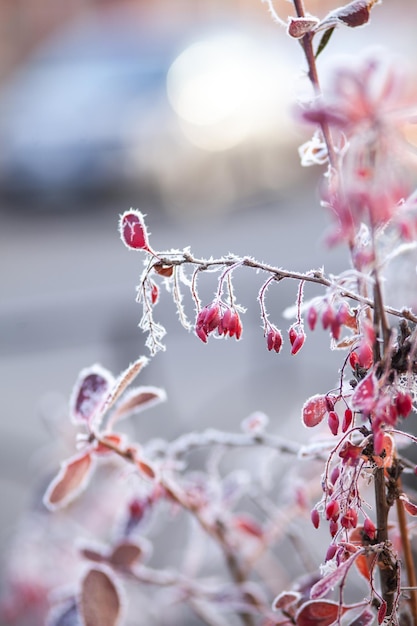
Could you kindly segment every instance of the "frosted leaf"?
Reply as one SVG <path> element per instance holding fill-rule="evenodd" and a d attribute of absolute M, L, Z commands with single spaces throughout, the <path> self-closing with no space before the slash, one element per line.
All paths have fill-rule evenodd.
<path fill-rule="evenodd" d="M 295 618 L 297 626 L 329 626 L 335 622 L 339 614 L 340 608 L 338 603 L 325 600 L 313 600 L 303 604 L 298 611 Z"/>
<path fill-rule="evenodd" d="M 153 386 L 143 386 L 131 390 L 126 394 L 124 396 L 120 404 L 116 408 L 112 415 L 110 420 L 112 425 L 119 420 L 124 419 L 166 400 L 166 394 L 164 390 Z"/>
<path fill-rule="evenodd" d="M 95 425 L 99 425 L 104 415 L 114 404 L 139 373 L 143 367 L 147 365 L 148 361 L 146 357 L 142 356 L 134 362 L 119 375 L 112 388 L 107 396 L 99 414 L 95 417 Z"/>
<path fill-rule="evenodd" d="M 80 600 L 80 610 L 83 620 L 84 626 L 115 626 L 120 623 L 120 615 L 121 603 L 119 593 L 115 583 L 110 574 L 101 569 L 91 569 L 87 574 L 83 580 Z"/>
<path fill-rule="evenodd" d="M 82 370 L 79 375 L 73 390 L 70 400 L 70 416 L 72 421 L 76 424 L 91 424 L 98 410 L 103 406 L 109 390 L 114 385 L 114 377 L 108 370 L 97 364 Z"/>
<path fill-rule="evenodd" d="M 75 499 L 85 488 L 91 475 L 93 464 L 93 460 L 90 452 L 85 452 L 82 454 L 71 458 L 63 462 L 60 470 L 49 486 L 45 494 L 43 501 L 46 507 L 51 510 L 54 510 L 65 506 Z"/>

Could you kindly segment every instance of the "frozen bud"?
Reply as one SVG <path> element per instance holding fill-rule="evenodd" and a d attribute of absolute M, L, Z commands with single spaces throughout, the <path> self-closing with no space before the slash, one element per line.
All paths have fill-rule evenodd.
<path fill-rule="evenodd" d="M 316 308 L 314 306 L 310 306 L 310 307 L 307 313 L 307 322 L 308 326 L 312 332 L 314 330 L 316 325 L 318 316 Z"/>
<path fill-rule="evenodd" d="M 336 535 L 339 529 L 339 525 L 337 521 L 332 519 L 331 518 L 329 525 L 329 529 L 332 539 Z"/>
<path fill-rule="evenodd" d="M 333 308 L 329 303 L 324 310 L 322 314 L 321 320 L 323 329 L 325 330 L 329 328 L 332 324 L 335 318 Z"/>
<path fill-rule="evenodd" d="M 350 322 L 352 318 L 348 304 L 346 302 L 342 302 L 339 307 L 336 316 L 336 320 L 340 325 L 344 325 Z"/>
<path fill-rule="evenodd" d="M 327 503 L 326 510 L 326 519 L 328 520 L 332 520 L 336 521 L 337 520 L 339 516 L 340 510 L 339 504 L 337 500 L 331 500 Z"/>
<path fill-rule="evenodd" d="M 332 543 L 329 547 L 326 553 L 325 559 L 325 563 L 326 562 L 332 559 L 335 555 L 337 551 L 337 547 L 336 545 Z"/>
<path fill-rule="evenodd" d="M 375 539 L 376 535 L 376 527 L 375 525 L 370 518 L 366 517 L 364 521 L 363 528 L 363 530 L 369 538 L 371 540 Z"/>
<path fill-rule="evenodd" d="M 243 330 L 241 320 L 239 315 L 236 311 L 235 313 L 235 316 L 236 320 L 235 325 L 236 323 L 235 330 L 235 335 L 237 340 L 239 340 L 241 336 Z"/>
<path fill-rule="evenodd" d="M 343 514 L 340 520 L 341 526 L 346 529 L 352 529 L 356 527 L 357 526 L 358 516 L 356 510 L 352 508 L 350 508 L 345 512 L 347 513 Z"/>
<path fill-rule="evenodd" d="M 355 371 L 356 370 L 356 366 L 359 365 L 359 359 L 357 353 L 354 351 L 352 351 L 349 356 L 349 362 L 352 369 L 353 370 Z"/>
<path fill-rule="evenodd" d="M 278 353 L 280 352 L 282 346 L 283 340 L 281 332 L 275 327 L 271 327 L 267 335 L 267 347 L 269 351 L 273 350 Z"/>
<path fill-rule="evenodd" d="M 207 308 L 205 318 L 204 324 L 208 333 L 213 331 L 218 327 L 220 320 L 220 312 L 218 304 L 213 304 L 212 306 Z"/>
<path fill-rule="evenodd" d="M 305 340 L 305 334 L 303 328 L 300 326 L 292 326 L 289 330 L 289 337 L 292 348 L 291 349 L 291 354 L 294 355 L 298 353 L 301 349 L 304 344 Z"/>
<path fill-rule="evenodd" d="M 292 347 L 297 337 L 297 333 L 294 327 L 292 326 L 291 326 L 288 332 L 289 336 L 289 339 Z"/>
<path fill-rule="evenodd" d="M 340 473 L 339 467 L 337 466 L 335 466 L 332 471 L 330 477 L 330 482 L 334 485 L 337 481 L 339 477 Z"/>
<path fill-rule="evenodd" d="M 339 427 L 339 418 L 336 412 L 334 411 L 330 411 L 328 415 L 328 425 L 330 430 L 335 437 L 338 433 Z"/>
<path fill-rule="evenodd" d="M 401 391 L 397 396 L 395 401 L 395 405 L 399 415 L 402 417 L 407 417 L 412 409 L 412 399 L 410 395 Z"/>
<path fill-rule="evenodd" d="M 331 335 L 336 342 L 340 339 L 341 329 L 341 324 L 339 323 L 337 319 L 334 319 L 331 324 L 330 329 Z"/>
<path fill-rule="evenodd" d="M 365 369 L 369 369 L 373 363 L 373 352 L 372 348 L 370 344 L 366 342 L 362 342 L 356 352 L 357 353 L 358 361 L 359 366 Z"/>
<path fill-rule="evenodd" d="M 352 423 L 353 417 L 353 413 L 351 409 L 347 408 L 344 413 L 344 415 L 342 423 L 342 432 L 345 434 L 350 427 Z"/>
<path fill-rule="evenodd" d="M 208 339 L 207 333 L 206 332 L 202 326 L 196 325 L 195 331 L 198 337 L 205 343 L 207 343 Z"/>
<path fill-rule="evenodd" d="M 311 520 L 313 524 L 313 525 L 316 529 L 319 527 L 320 521 L 320 517 L 319 513 L 315 507 L 311 512 Z"/>

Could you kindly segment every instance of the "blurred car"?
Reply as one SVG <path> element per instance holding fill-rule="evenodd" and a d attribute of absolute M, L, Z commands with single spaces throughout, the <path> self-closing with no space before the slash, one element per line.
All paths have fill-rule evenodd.
<path fill-rule="evenodd" d="M 151 191 L 172 198 L 181 193 L 193 197 L 193 189 L 237 186 L 229 177 L 243 176 L 246 185 L 255 172 L 256 154 L 251 165 L 247 162 L 254 144 L 265 148 L 265 143 L 282 145 L 287 139 L 282 114 L 289 92 L 286 82 L 291 71 L 287 63 L 278 63 L 282 52 L 261 32 L 251 29 L 233 30 L 222 24 L 199 31 L 193 28 L 156 32 L 140 22 L 116 14 L 76 24 L 44 44 L 3 88 L 0 97 L 0 193 L 9 198 L 43 202 L 61 197 L 65 201 L 81 196 L 133 188 L 138 195 Z"/>

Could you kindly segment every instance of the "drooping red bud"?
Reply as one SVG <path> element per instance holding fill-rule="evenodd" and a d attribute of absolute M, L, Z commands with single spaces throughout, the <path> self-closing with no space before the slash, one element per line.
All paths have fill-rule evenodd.
<path fill-rule="evenodd" d="M 339 427 L 339 418 L 336 412 L 334 411 L 330 411 L 328 415 L 328 425 L 330 430 L 335 437 L 338 433 Z"/>
<path fill-rule="evenodd" d="M 342 423 L 342 432 L 345 433 L 347 432 L 351 425 L 353 420 L 353 413 L 351 409 L 347 408 L 344 413 L 344 415 Z"/>
<path fill-rule="evenodd" d="M 366 517 L 364 521 L 363 528 L 364 531 L 371 541 L 375 538 L 376 534 L 376 527 L 375 525 L 370 518 Z"/>
<path fill-rule="evenodd" d="M 335 555 L 337 551 L 337 547 L 336 545 L 332 543 L 329 547 L 326 553 L 325 559 L 325 563 L 326 562 L 332 559 Z"/>
<path fill-rule="evenodd" d="M 339 529 L 339 525 L 337 521 L 332 519 L 331 519 L 329 523 L 329 529 L 331 536 L 331 537 L 335 537 Z"/>
<path fill-rule="evenodd" d="M 321 319 L 323 329 L 325 330 L 329 328 L 332 324 L 335 318 L 333 308 L 329 303 L 323 312 Z"/>
<path fill-rule="evenodd" d="M 311 512 L 311 520 L 313 524 L 313 525 L 316 529 L 319 527 L 320 521 L 320 517 L 319 513 L 315 507 Z"/>
<path fill-rule="evenodd" d="M 295 333 L 295 337 L 293 341 L 291 341 L 291 335 L 292 337 L 291 328 L 289 334 L 292 347 L 291 350 L 291 355 L 295 355 L 300 351 L 304 344 L 306 336 L 302 328 L 300 326 L 297 330 L 293 329 Z"/>
<path fill-rule="evenodd" d="M 269 351 L 273 350 L 278 353 L 280 352 L 282 346 L 283 340 L 281 332 L 275 327 L 271 327 L 267 335 L 267 347 Z"/>
<path fill-rule="evenodd" d="M 315 328 L 317 321 L 318 315 L 316 310 L 314 306 L 310 306 L 310 307 L 307 314 L 307 324 L 312 332 Z"/>
<path fill-rule="evenodd" d="M 341 516 L 340 522 L 342 527 L 348 529 L 352 529 L 356 527 L 357 526 L 358 516 L 356 510 L 352 508 L 350 508 L 346 511 L 347 512 Z"/>
<path fill-rule="evenodd" d="M 395 402 L 396 407 L 398 414 L 402 417 L 407 417 L 412 409 L 412 399 L 410 395 L 401 391 L 397 396 Z"/>
<path fill-rule="evenodd" d="M 337 521 L 338 517 L 339 517 L 340 509 L 339 504 L 337 500 L 331 500 L 327 503 L 326 510 L 326 519 L 329 520 L 333 519 L 331 520 Z"/>

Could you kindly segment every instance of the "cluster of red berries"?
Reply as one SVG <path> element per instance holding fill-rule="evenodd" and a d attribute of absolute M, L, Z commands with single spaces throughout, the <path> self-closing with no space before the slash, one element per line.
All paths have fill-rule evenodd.
<path fill-rule="evenodd" d="M 326 303 L 320 312 L 321 318 L 321 323 L 324 330 L 329 329 L 331 335 L 336 341 L 340 339 L 341 330 L 343 326 L 353 327 L 356 323 L 356 319 L 345 300 L 340 303 L 336 303 L 330 302 Z M 316 308 L 312 304 L 307 313 L 306 320 L 310 330 L 314 330 L 318 320 L 319 314 Z"/>
<path fill-rule="evenodd" d="M 219 336 L 225 336 L 236 337 L 236 339 L 240 339 L 242 331 L 242 326 L 239 314 L 234 308 L 226 307 L 223 303 L 215 302 L 210 305 L 204 307 L 199 313 L 197 317 L 195 329 L 196 335 L 205 343 L 207 343 L 208 335 L 217 329 Z"/>

